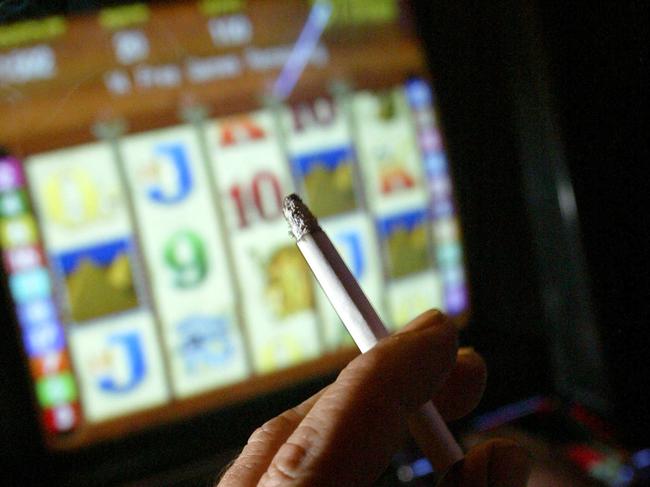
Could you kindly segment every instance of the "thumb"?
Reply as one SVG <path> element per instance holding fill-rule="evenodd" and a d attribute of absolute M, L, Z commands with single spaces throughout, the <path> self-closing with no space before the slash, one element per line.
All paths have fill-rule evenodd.
<path fill-rule="evenodd" d="M 502 439 L 494 439 L 481 444 L 471 449 L 466 455 L 464 459 L 456 463 L 443 477 L 437 487 L 522 487 L 526 486 L 532 464 L 531 457 L 528 452 L 513 441 Z"/>

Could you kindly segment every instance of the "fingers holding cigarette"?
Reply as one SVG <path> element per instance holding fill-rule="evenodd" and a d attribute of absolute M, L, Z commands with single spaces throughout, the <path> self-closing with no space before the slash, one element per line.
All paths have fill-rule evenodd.
<path fill-rule="evenodd" d="M 449 417 L 457 418 L 472 410 L 479 401 L 485 386 L 485 364 L 475 352 L 469 350 L 458 353 L 457 330 L 441 312 L 428 312 L 415 319 L 404 330 L 391 336 L 378 315 L 329 238 L 305 204 L 294 193 L 283 200 L 283 212 L 298 247 L 333 307 L 363 353 L 345 368 L 334 383 L 315 397 L 268 423 L 252 436 L 247 447 L 220 484 L 224 487 L 256 485 L 263 487 L 280 486 L 369 486 L 385 469 L 409 430 L 417 443 L 439 473 L 450 469 L 445 481 L 460 485 L 482 486 L 491 481 L 491 469 L 500 462 L 499 449 L 490 447 L 473 450 L 464 462 L 462 451 L 448 429 L 436 405 Z"/>
<path fill-rule="evenodd" d="M 462 349 L 456 354 L 456 334 L 442 314 L 429 312 L 419 317 L 401 332 L 379 342 L 375 348 L 352 361 L 333 384 L 295 408 L 270 421 L 255 433 L 240 456 L 222 480 L 221 487 L 271 486 L 368 485 L 385 470 L 393 453 L 400 447 L 407 433 L 406 418 L 433 395 L 435 404 L 447 419 L 460 417 L 472 410 L 478 402 L 485 386 L 485 363 L 475 351 Z M 482 463 L 473 457 L 469 466 L 480 470 Z M 487 454 L 478 452 L 481 460 Z"/>

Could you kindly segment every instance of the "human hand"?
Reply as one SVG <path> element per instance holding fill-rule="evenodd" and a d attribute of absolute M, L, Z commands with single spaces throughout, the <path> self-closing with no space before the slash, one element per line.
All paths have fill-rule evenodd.
<path fill-rule="evenodd" d="M 431 398 L 441 414 L 447 421 L 465 416 L 479 403 L 486 384 L 486 368 L 483 359 L 471 349 L 457 349 L 457 330 L 439 311 L 429 311 L 419 316 L 401 331 L 380 341 L 374 348 L 350 362 L 333 383 L 301 404 L 272 419 L 256 430 L 241 453 L 219 482 L 218 487 L 289 487 L 362 486 L 369 485 L 381 475 L 408 434 L 407 419 L 423 404 Z M 530 467 L 529 455 L 512 441 L 493 440 L 473 448 L 445 474 L 439 485 L 446 487 L 521 487 L 526 484 Z"/>

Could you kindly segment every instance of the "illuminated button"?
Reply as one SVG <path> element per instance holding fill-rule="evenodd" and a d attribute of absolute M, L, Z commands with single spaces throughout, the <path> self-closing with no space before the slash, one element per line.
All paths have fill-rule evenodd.
<path fill-rule="evenodd" d="M 21 187 L 24 183 L 24 179 L 20 163 L 16 158 L 10 156 L 8 157 L 0 158 L 0 192 L 3 192 Z"/>
<path fill-rule="evenodd" d="M 56 433 L 60 433 L 72 430 L 78 422 L 80 416 L 77 404 L 64 404 L 44 410 L 44 422 L 47 430 Z"/>
<path fill-rule="evenodd" d="M 429 108 L 432 103 L 432 94 L 430 89 L 426 82 L 420 79 L 415 79 L 408 82 L 406 86 L 407 97 L 411 106 L 415 109 Z"/>
<path fill-rule="evenodd" d="M 17 216 L 27 211 L 29 207 L 27 200 L 26 195 L 24 190 L 16 190 L 4 194 L 0 194 L 0 217 L 7 218 Z"/>
<path fill-rule="evenodd" d="M 64 349 L 65 345 L 65 337 L 61 325 L 55 320 L 48 320 L 23 328 L 23 338 L 26 350 L 29 357 L 35 357 L 47 355 L 47 354 Z"/>
<path fill-rule="evenodd" d="M 445 308 L 448 313 L 453 316 L 467 309 L 468 303 L 468 295 L 466 287 L 461 284 L 459 285 L 453 285 L 445 286 Z"/>
<path fill-rule="evenodd" d="M 247 16 L 242 14 L 231 15 L 214 18 L 208 20 L 208 30 L 213 43 L 216 47 L 227 47 L 241 45 L 250 42 L 252 35 L 252 26 L 251 22 Z"/>
<path fill-rule="evenodd" d="M 431 178 L 428 184 L 429 188 L 431 192 L 431 196 L 436 200 L 447 199 L 451 197 L 451 183 L 448 177 L 443 176 L 439 177 Z"/>
<path fill-rule="evenodd" d="M 0 243 L 4 248 L 8 248 L 34 244 L 36 241 L 36 228 L 35 223 L 32 217 L 29 215 L 2 221 L 0 228 Z"/>
<path fill-rule="evenodd" d="M 30 358 L 30 368 L 33 377 L 38 378 L 48 375 L 51 375 L 64 372 L 70 369 L 70 362 L 67 353 L 63 350 L 58 350 L 56 351 L 48 352 L 41 356 Z"/>
<path fill-rule="evenodd" d="M 434 225 L 433 230 L 436 242 L 442 243 L 445 242 L 455 241 L 459 240 L 459 231 L 457 221 L 453 218 L 444 218 L 436 221 Z"/>
<path fill-rule="evenodd" d="M 434 129 L 426 129 L 419 133 L 420 140 L 420 144 L 423 151 L 428 152 L 438 152 L 442 150 L 442 141 L 440 135 L 438 131 Z"/>
<path fill-rule="evenodd" d="M 107 88 L 110 92 L 114 94 L 121 95 L 125 94 L 131 91 L 132 87 L 132 83 L 130 78 L 127 72 L 123 70 L 114 70 L 109 72 L 104 75 L 104 83 Z"/>
<path fill-rule="evenodd" d="M 36 246 L 26 246 L 22 247 L 8 249 L 3 252 L 3 257 L 5 268 L 9 273 L 15 273 L 43 265 L 44 261 L 41 248 Z"/>
<path fill-rule="evenodd" d="M 447 163 L 445 155 L 441 152 L 427 154 L 425 158 L 425 166 L 426 172 L 429 177 L 435 177 L 443 175 L 447 175 Z"/>
<path fill-rule="evenodd" d="M 74 378 L 70 372 L 43 377 L 36 381 L 36 393 L 39 404 L 44 407 L 51 407 L 71 402 L 75 400 L 77 396 L 77 392 Z"/>
<path fill-rule="evenodd" d="M 462 267 L 458 266 L 446 266 L 441 269 L 441 273 L 443 281 L 448 285 L 459 285 L 465 283 L 464 273 Z"/>
<path fill-rule="evenodd" d="M 439 201 L 435 201 L 431 209 L 432 216 L 435 221 L 441 218 L 448 218 L 454 216 L 454 206 L 452 200 L 441 200 Z"/>
<path fill-rule="evenodd" d="M 449 267 L 458 265 L 461 261 L 462 257 L 462 253 L 460 245 L 457 243 L 451 242 L 439 246 L 436 252 L 438 261 L 441 266 L 449 266 Z"/>
<path fill-rule="evenodd" d="M 43 80 L 53 78 L 57 71 L 56 55 L 52 47 L 46 44 L 40 44 L 17 49 L 13 49 L 6 53 L 3 52 L 0 56 L 0 84 L 4 86 L 24 83 L 35 80 Z"/>
<path fill-rule="evenodd" d="M 56 320 L 56 310 L 53 302 L 49 299 L 40 299 L 29 302 L 18 307 L 18 317 L 20 322 L 23 327 L 30 327 L 46 321 Z"/>
<path fill-rule="evenodd" d="M 51 289 L 49 276 L 45 268 L 41 268 L 35 269 L 14 274 L 9 277 L 9 284 L 12 295 L 15 301 L 19 303 L 25 303 L 32 300 L 49 297 Z"/>
<path fill-rule="evenodd" d="M 423 109 L 425 110 L 418 111 L 414 113 L 415 122 L 418 127 L 423 127 L 432 126 L 436 124 L 436 120 L 435 115 L 433 111 L 429 109 Z"/>
<path fill-rule="evenodd" d="M 129 65 L 147 58 L 150 50 L 149 42 L 143 31 L 139 30 L 127 30 L 114 33 L 112 40 L 115 56 L 121 64 Z"/>

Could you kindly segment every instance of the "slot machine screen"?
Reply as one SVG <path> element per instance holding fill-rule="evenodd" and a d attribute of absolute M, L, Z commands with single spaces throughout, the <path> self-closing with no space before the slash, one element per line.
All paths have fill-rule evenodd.
<path fill-rule="evenodd" d="M 356 353 L 352 342 L 315 281 L 288 233 L 280 208 L 282 196 L 297 191 L 315 213 L 388 327 L 394 330 L 428 307 L 445 309 L 461 326 L 470 307 L 458 217 L 433 86 L 434 77 L 427 67 L 408 3 L 394 0 L 321 1 L 203 0 L 119 5 L 90 12 L 22 20 L 0 26 L 0 235 L 3 281 L 12 306 L 6 311 L 15 325 L 47 447 L 57 450 L 77 448 L 236 403 L 341 367 Z"/>

